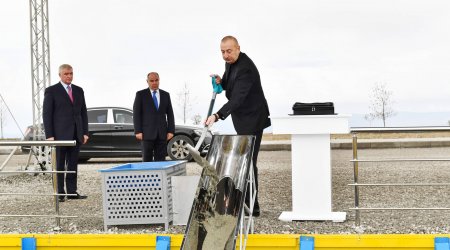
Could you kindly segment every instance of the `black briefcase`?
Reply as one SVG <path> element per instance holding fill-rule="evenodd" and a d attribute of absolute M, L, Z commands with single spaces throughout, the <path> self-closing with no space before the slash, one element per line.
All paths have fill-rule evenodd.
<path fill-rule="evenodd" d="M 297 102 L 293 105 L 293 109 L 294 115 L 327 115 L 334 114 L 334 106 L 333 102 L 325 102 L 305 103 Z"/>

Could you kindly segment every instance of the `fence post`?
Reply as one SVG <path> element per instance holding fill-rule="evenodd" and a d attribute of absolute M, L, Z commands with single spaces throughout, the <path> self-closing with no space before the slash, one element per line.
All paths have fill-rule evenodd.
<path fill-rule="evenodd" d="M 352 133 L 352 142 L 353 160 L 354 180 L 354 184 L 358 184 L 359 167 L 358 165 L 357 140 L 357 133 Z M 355 199 L 355 209 L 356 207 L 355 214 L 355 223 L 358 227 L 360 224 L 360 210 L 358 210 L 359 206 L 359 186 L 355 185 L 354 187 Z"/>
<path fill-rule="evenodd" d="M 56 221 L 57 227 L 60 227 L 60 219 L 59 214 L 60 216 L 59 207 L 59 196 L 57 195 L 58 193 L 58 186 L 57 175 L 59 174 L 54 172 L 52 176 L 53 188 L 54 194 L 54 198 L 55 210 L 57 217 L 55 217 Z M 55 146 L 52 146 L 51 149 L 51 163 L 52 169 L 53 171 L 57 171 L 56 158 L 56 150 Z"/>

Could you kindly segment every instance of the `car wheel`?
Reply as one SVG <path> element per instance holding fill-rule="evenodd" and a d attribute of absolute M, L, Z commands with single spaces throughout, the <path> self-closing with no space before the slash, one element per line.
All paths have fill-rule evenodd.
<path fill-rule="evenodd" d="M 192 146 L 194 146 L 192 139 L 184 135 L 177 135 L 170 140 L 167 146 L 167 152 L 169 156 L 172 160 L 186 160 L 188 161 L 192 159 L 192 155 L 189 152 L 186 146 L 188 143 Z"/>

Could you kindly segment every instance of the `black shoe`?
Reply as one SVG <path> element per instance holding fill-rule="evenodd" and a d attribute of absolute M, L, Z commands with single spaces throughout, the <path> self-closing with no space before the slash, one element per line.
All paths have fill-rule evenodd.
<path fill-rule="evenodd" d="M 59 202 L 64 202 L 65 200 L 65 196 L 59 196 L 58 199 Z"/>
<path fill-rule="evenodd" d="M 76 192 L 76 196 L 67 196 L 68 199 L 87 199 L 87 196 L 85 195 L 81 195 L 77 193 Z"/>
<path fill-rule="evenodd" d="M 256 199 L 253 209 L 253 216 L 255 217 L 259 217 L 260 215 L 260 208 L 259 203 Z"/>
<path fill-rule="evenodd" d="M 253 217 L 259 217 L 260 215 L 260 208 L 258 207 L 259 208 L 254 208 L 253 213 L 252 212 Z"/>

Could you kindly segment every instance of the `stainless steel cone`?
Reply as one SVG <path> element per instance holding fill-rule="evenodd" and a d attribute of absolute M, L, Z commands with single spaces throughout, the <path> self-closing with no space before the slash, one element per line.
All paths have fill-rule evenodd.
<path fill-rule="evenodd" d="M 246 189 L 246 184 L 252 158 L 255 136 L 239 135 L 214 135 L 210 149 L 205 160 L 200 158 L 198 155 L 194 157 L 199 164 L 203 167 L 202 175 L 200 180 L 192 207 L 188 224 L 186 230 L 181 249 L 189 250 L 212 249 L 224 249 L 235 250 L 237 232 L 239 229 L 238 225 L 244 201 Z"/>

